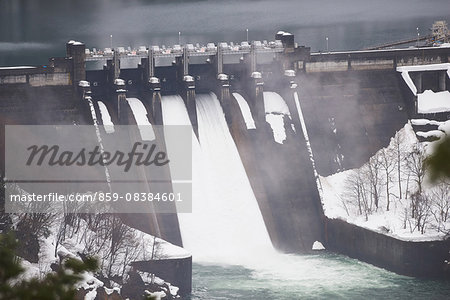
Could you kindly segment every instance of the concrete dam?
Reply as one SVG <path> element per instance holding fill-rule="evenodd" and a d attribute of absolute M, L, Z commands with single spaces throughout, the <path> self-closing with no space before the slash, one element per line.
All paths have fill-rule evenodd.
<path fill-rule="evenodd" d="M 246 260 L 245 252 L 278 250 L 287 253 L 309 253 L 315 240 L 334 250 L 347 253 L 330 235 L 333 230 L 324 214 L 321 203 L 321 189 L 318 177 L 361 166 L 377 151 L 387 145 L 392 137 L 413 117 L 426 116 L 417 110 L 417 98 L 408 87 L 397 68 L 405 66 L 449 63 L 450 48 L 415 48 L 409 49 L 312 53 L 308 47 L 298 46 L 292 34 L 279 32 L 273 42 L 244 42 L 240 44 L 176 45 L 172 48 L 152 47 L 106 49 L 102 51 L 87 49 L 83 43 L 71 41 L 66 44 L 66 57 L 50 59 L 47 66 L 12 68 L 0 68 L 0 112 L 2 123 L 2 142 L 5 124 L 93 124 L 93 118 L 100 125 L 190 125 L 193 133 L 193 214 L 160 213 L 156 214 L 120 214 L 127 224 L 175 244 L 194 250 L 194 254 L 211 261 L 227 260 L 213 249 L 224 249 L 225 256 Z M 444 70 L 411 72 L 411 78 L 420 90 L 449 91 L 449 77 Z M 114 133 L 109 133 L 106 127 L 100 131 L 107 144 L 114 145 Z M 440 120 L 450 119 L 448 113 L 433 113 L 431 117 Z M 170 180 L 172 171 L 168 167 L 164 175 Z"/>

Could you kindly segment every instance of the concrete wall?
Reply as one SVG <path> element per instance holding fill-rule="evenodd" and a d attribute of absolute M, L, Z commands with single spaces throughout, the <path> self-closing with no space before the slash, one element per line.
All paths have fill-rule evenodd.
<path fill-rule="evenodd" d="M 431 56 L 416 57 L 418 56 L 408 56 L 397 59 L 397 66 L 408 66 L 415 65 L 432 64 L 436 64 L 443 63 L 448 61 L 449 60 L 445 61 L 446 56 L 433 55 L 429 55 Z"/>
<path fill-rule="evenodd" d="M 317 170 L 321 176 L 326 176 L 347 169 L 359 167 L 369 159 L 379 149 L 386 146 L 397 130 L 401 129 L 407 121 L 408 117 L 407 108 L 408 104 L 402 91 L 402 79 L 396 70 L 379 71 L 357 71 L 335 72 L 309 73 L 300 74 L 298 79 L 300 83 L 299 97 L 316 162 Z"/>
<path fill-rule="evenodd" d="M 52 73 L 48 74 L 37 74 L 29 75 L 29 84 L 34 87 L 45 86 L 69 85 L 71 84 L 70 75 L 69 73 Z"/>
<path fill-rule="evenodd" d="M 39 73 L 41 74 L 18 75 L 6 75 L 0 76 L 0 84 L 6 85 L 9 84 L 25 84 L 29 83 L 30 86 L 35 87 L 50 86 L 67 85 L 71 85 L 71 78 L 69 73 Z"/>
<path fill-rule="evenodd" d="M 138 270 L 155 274 L 158 277 L 178 287 L 179 289 L 179 294 L 183 296 L 190 294 L 192 289 L 192 257 L 190 256 L 185 258 L 168 259 L 164 259 L 148 261 L 143 261 L 133 262 L 132 265 Z"/>
<path fill-rule="evenodd" d="M 61 72 L 55 72 L 55 69 L 50 67 L 48 68 L 41 68 L 21 69 L 6 69 L 0 70 L 0 85 L 21 84 L 28 84 L 33 87 L 54 86 L 66 86 L 72 84 L 71 76 L 70 72 L 63 71 Z"/>
<path fill-rule="evenodd" d="M 393 69 L 394 67 L 394 60 L 392 59 L 366 59 L 368 60 L 360 59 L 355 59 L 350 62 L 351 66 L 351 69 L 356 70 L 376 70 L 389 69 Z"/>
<path fill-rule="evenodd" d="M 413 242 L 401 240 L 373 231 L 360 227 L 354 225 L 338 219 L 326 219 L 326 225 L 325 229 L 327 249 L 333 251 L 344 254 L 349 256 L 404 275 L 419 277 L 450 277 L 450 266 L 443 261 L 450 260 L 450 240 L 441 241 Z"/>
<path fill-rule="evenodd" d="M 335 61 L 313 62 L 306 63 L 306 64 L 305 68 L 306 72 L 321 72 L 328 71 L 326 72 L 341 71 L 347 71 L 348 69 L 348 61 L 346 60 L 339 60 Z"/>
<path fill-rule="evenodd" d="M 0 84 L 14 84 L 27 83 L 27 76 L 25 75 L 3 75 L 5 76 L 0 76 Z"/>

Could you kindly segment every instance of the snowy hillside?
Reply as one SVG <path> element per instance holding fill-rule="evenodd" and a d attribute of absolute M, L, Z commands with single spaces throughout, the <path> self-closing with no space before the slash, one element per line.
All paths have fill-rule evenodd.
<path fill-rule="evenodd" d="M 426 240 L 441 239 L 450 233 L 450 182 L 443 182 L 431 183 L 427 177 L 427 172 L 421 168 L 424 160 L 439 141 L 418 143 L 415 132 L 410 124 L 406 124 L 392 139 L 388 147 L 381 149 L 361 168 L 349 170 L 326 177 L 320 177 L 323 190 L 323 205 L 325 213 L 329 218 L 339 218 L 362 227 L 407 240 Z M 439 123 L 440 136 L 450 135 L 450 121 Z"/>
<path fill-rule="evenodd" d="M 95 299 L 100 287 L 108 295 L 113 293 L 122 294 L 121 289 L 130 279 L 131 263 L 137 261 L 146 261 L 173 258 L 183 258 L 191 255 L 182 248 L 169 243 L 163 240 L 144 233 L 123 224 L 118 218 L 111 215 L 85 215 L 80 217 L 75 215 L 55 216 L 43 225 L 46 229 L 46 233 L 38 236 L 38 261 L 33 263 L 21 258 L 21 263 L 25 270 L 23 279 L 42 278 L 56 267 L 65 258 L 83 259 L 87 255 L 93 256 L 99 260 L 100 270 L 95 274 L 85 274 L 84 279 L 77 287 L 84 290 L 86 294 L 84 299 Z M 178 288 L 151 274 L 139 272 L 142 279 L 148 284 L 151 280 L 160 287 L 160 295 L 171 294 L 174 298 L 177 294 Z M 15 229 L 20 230 L 20 223 L 30 217 L 23 215 L 13 215 L 13 222 Z M 121 235 L 118 240 L 113 241 L 111 237 Z M 150 278 L 147 282 L 145 276 Z"/>

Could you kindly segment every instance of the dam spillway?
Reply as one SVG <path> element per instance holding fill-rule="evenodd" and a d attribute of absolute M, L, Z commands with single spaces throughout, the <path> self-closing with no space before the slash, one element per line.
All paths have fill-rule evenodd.
<path fill-rule="evenodd" d="M 142 57 L 133 57 L 138 60 L 135 68 L 121 62 L 132 58 L 122 58 L 118 50 L 116 56 L 105 56 L 106 66 L 95 70 L 86 69 L 82 44 L 69 44 L 68 58 L 51 60 L 46 68 L 0 70 L 1 114 L 22 121 L 16 113 L 32 116 L 33 123 L 54 122 L 58 113 L 59 123 L 92 124 L 90 115 L 85 114 L 85 103 L 79 100 L 89 94 L 99 117 L 102 116 L 101 124 L 139 124 L 138 119 L 147 118 L 146 124 L 172 124 L 192 125 L 194 160 L 200 166 L 200 174 L 210 174 L 208 169 L 221 165 L 218 155 L 222 153 L 219 144 L 236 149 L 224 155 L 235 163 L 225 166 L 223 172 L 203 179 L 211 188 L 224 195 L 220 202 L 212 202 L 216 197 L 194 186 L 194 208 L 200 198 L 203 222 L 197 222 L 195 214 L 160 214 L 149 219 L 130 218 L 134 226 L 196 251 L 204 260 L 232 262 L 214 253 L 212 242 L 218 239 L 213 232 L 220 231 L 224 233 L 222 248 L 241 260 L 241 253 L 224 242 L 237 238 L 246 249 L 254 249 L 253 244 L 269 252 L 274 249 L 290 253 L 308 253 L 315 241 L 327 242 L 327 228 L 320 201 L 320 196 L 315 179 L 317 174 L 326 175 L 362 165 L 374 153 L 389 142 L 389 140 L 408 118 L 418 114 L 415 104 L 417 99 L 410 91 L 396 68 L 412 64 L 413 66 L 449 62 L 449 48 L 421 48 L 386 51 L 348 51 L 348 52 L 310 53 L 307 47 L 297 47 L 288 40 L 276 51 L 263 52 L 257 43 L 249 45 L 255 49 L 236 53 L 237 60 L 225 58 L 222 62 L 218 50 L 190 56 L 189 50 L 168 57 L 168 63 L 162 64 L 162 56 L 154 56 L 153 72 L 150 68 L 148 52 Z M 418 71 L 411 74 L 411 80 L 422 89 L 431 89 L 437 92 L 450 86 L 448 76 L 442 77 L 442 71 Z M 234 203 L 229 193 L 234 179 L 240 178 L 245 185 L 247 203 L 241 210 L 230 211 L 227 202 Z M 275 97 L 282 100 L 288 108 L 267 111 L 266 99 Z M 243 220 L 256 224 L 253 232 L 239 232 L 234 235 L 238 227 L 247 228 Z M 129 99 L 138 99 L 141 113 L 139 118 L 134 114 Z M 44 118 L 36 113 L 51 106 L 55 112 Z M 242 219 L 227 227 L 225 219 L 240 215 Z M 225 167 L 236 166 L 230 176 Z M 102 118 L 106 106 L 110 118 Z M 447 114 L 441 113 L 437 116 L 448 120 Z M 301 106 L 303 123 L 297 110 Z M 315 167 L 310 158 L 313 149 Z M 201 234 L 207 229 L 207 238 Z"/>
<path fill-rule="evenodd" d="M 195 141 L 193 147 L 194 170 L 193 187 L 194 200 L 191 214 L 183 214 L 179 215 L 181 231 L 185 247 L 190 250 L 199 262 L 242 264 L 253 259 L 255 251 L 264 252 L 273 250 L 255 198 L 235 145 L 230 133 L 218 100 L 214 94 L 201 94 L 196 96 L 197 106 L 197 114 L 199 118 L 199 141 Z M 164 123 L 168 125 L 189 125 L 189 120 L 183 100 L 178 96 L 165 96 L 162 100 Z"/>

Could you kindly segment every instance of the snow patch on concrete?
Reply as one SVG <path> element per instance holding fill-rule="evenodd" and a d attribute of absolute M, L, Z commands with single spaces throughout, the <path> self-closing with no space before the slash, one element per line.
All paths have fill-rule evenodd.
<path fill-rule="evenodd" d="M 274 139 L 277 143 L 282 144 L 286 140 L 286 136 L 284 120 L 284 116 L 291 118 L 288 106 L 282 97 L 278 94 L 274 92 L 264 92 L 263 94 L 265 111 L 266 117 L 266 122 L 269 123 L 273 131 Z"/>
<path fill-rule="evenodd" d="M 422 93 L 417 95 L 418 97 L 418 113 L 433 113 L 450 111 L 450 92 L 448 91 L 434 92 L 430 90 L 426 90 Z"/>

